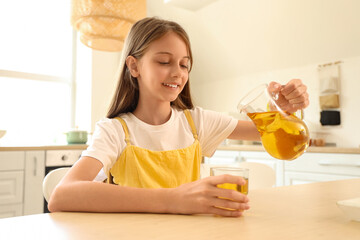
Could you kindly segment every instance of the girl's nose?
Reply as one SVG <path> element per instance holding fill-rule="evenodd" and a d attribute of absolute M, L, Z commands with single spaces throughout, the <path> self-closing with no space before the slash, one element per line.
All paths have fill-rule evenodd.
<path fill-rule="evenodd" d="M 180 78 L 182 77 L 184 73 L 183 72 L 183 68 L 182 70 L 181 66 L 177 65 L 174 65 L 172 68 L 172 77 Z"/>

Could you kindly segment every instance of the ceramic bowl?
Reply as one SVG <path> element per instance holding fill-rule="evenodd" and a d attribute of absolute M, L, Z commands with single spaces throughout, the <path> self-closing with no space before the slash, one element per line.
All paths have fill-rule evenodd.
<path fill-rule="evenodd" d="M 85 144 L 87 142 L 88 138 L 88 133 L 87 131 L 73 130 L 66 133 L 67 144 Z"/>
<path fill-rule="evenodd" d="M 349 219 L 360 222 L 360 198 L 353 198 L 355 199 L 350 199 L 338 201 L 337 203 L 338 207 L 342 210 Z"/>

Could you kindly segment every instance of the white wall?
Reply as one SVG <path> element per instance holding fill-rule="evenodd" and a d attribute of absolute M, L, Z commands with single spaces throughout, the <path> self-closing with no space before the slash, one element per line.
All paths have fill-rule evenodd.
<path fill-rule="evenodd" d="M 99 51 L 93 50 L 92 75 L 91 100 L 91 131 L 94 131 L 94 127 L 96 122 L 105 117 L 115 90 L 116 84 L 116 73 L 118 68 L 120 53 L 116 52 L 109 52 Z"/>
<path fill-rule="evenodd" d="M 148 0 L 148 14 L 159 16 L 179 22 L 187 31 L 191 38 L 195 61 L 191 79 L 192 92 L 197 105 L 210 109 L 222 112 L 236 112 L 236 106 L 242 95 L 259 83 L 274 81 L 284 83 L 293 78 L 300 78 L 307 84 L 311 103 L 305 112 L 307 122 L 309 126 L 313 137 L 325 137 L 328 142 L 335 142 L 337 146 L 348 147 L 359 147 L 360 140 L 357 136 L 360 132 L 360 125 L 354 123 L 360 118 L 360 111 L 356 110 L 360 100 L 358 92 L 360 88 L 360 30 L 358 26 L 360 22 L 360 16 L 357 12 L 360 8 L 360 1 L 356 0 L 270 0 L 219 0 L 195 12 L 190 11 L 163 4 L 161 0 Z M 318 101 L 318 88 L 317 65 L 339 60 L 344 61 L 341 65 L 341 126 L 331 127 L 322 127 L 319 122 L 320 112 Z"/>
<path fill-rule="evenodd" d="M 310 97 L 310 106 L 305 109 L 305 119 L 313 138 L 323 137 L 328 142 L 336 143 L 340 147 L 358 147 L 360 143 L 358 136 L 360 133 L 360 125 L 356 123 L 360 116 L 360 111 L 357 110 L 360 103 L 360 57 L 344 58 L 341 66 L 341 94 L 340 96 L 341 126 L 321 126 L 319 122 L 320 117 L 319 94 L 319 86 L 317 69 L 317 65 L 313 64 L 284 69 L 244 75 L 231 79 L 220 80 L 216 82 L 212 81 L 207 83 L 203 82 L 193 84 L 193 89 L 196 89 L 196 93 L 199 100 L 198 104 L 205 108 L 223 112 L 236 112 L 236 107 L 238 102 L 243 95 L 258 84 L 276 80 L 281 83 L 286 83 L 288 79 L 299 78 L 308 86 L 308 90 Z"/>
<path fill-rule="evenodd" d="M 218 41 L 227 57 L 221 60 L 231 65 L 232 73 L 235 77 L 240 75 L 271 70 L 324 62 L 360 55 L 360 30 L 357 26 L 360 22 L 360 17 L 358 13 L 360 8 L 360 1 L 355 0 L 234 0 L 219 0 L 198 12 L 197 16 L 201 19 L 210 35 Z M 203 48 L 209 50 L 217 46 L 207 44 L 207 39 L 202 42 L 206 44 Z"/>
<path fill-rule="evenodd" d="M 360 1 L 356 0 L 234 0 L 219 0 L 195 12 L 164 4 L 162 0 L 147 0 L 147 10 L 148 16 L 157 16 L 179 22 L 183 26 L 190 36 L 195 60 L 193 71 L 190 76 L 193 95 L 196 104 L 205 108 L 223 112 L 231 112 L 236 111 L 236 105 L 241 96 L 254 86 L 260 83 L 276 80 L 283 83 L 293 78 L 302 78 L 309 88 L 311 105 L 306 109 L 306 120 L 312 132 L 322 132 L 312 137 L 326 137 L 328 142 L 336 142 L 338 146 L 349 147 L 359 147 L 360 140 L 357 136 L 360 132 L 360 125 L 352 123 L 360 118 L 360 111 L 356 110 L 360 100 L 358 92 L 360 88 L 360 15 L 358 11 L 360 7 Z M 321 127 L 319 123 L 319 117 L 317 65 L 342 60 L 341 71 L 341 103 L 342 125 L 337 127 Z M 93 72 L 92 125 L 105 114 L 111 98 L 113 89 L 116 83 L 113 79 L 119 56 L 101 52 L 94 52 Z"/>

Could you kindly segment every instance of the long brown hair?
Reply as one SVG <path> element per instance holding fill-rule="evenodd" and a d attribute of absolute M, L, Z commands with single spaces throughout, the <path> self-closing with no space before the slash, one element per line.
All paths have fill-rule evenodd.
<path fill-rule="evenodd" d="M 128 56 L 132 56 L 139 60 L 144 55 L 147 49 L 152 42 L 160 38 L 169 32 L 173 32 L 179 35 L 183 40 L 187 46 L 190 59 L 189 73 L 191 70 L 193 61 L 191 48 L 189 38 L 186 32 L 180 25 L 175 22 L 161 19 L 154 17 L 148 17 L 136 22 L 132 27 L 125 41 L 120 64 L 118 84 L 108 112 L 107 117 L 112 118 L 116 117 L 120 114 L 134 111 L 137 106 L 139 98 L 139 90 L 137 78 L 132 77 L 125 61 Z M 193 105 L 190 92 L 189 80 L 188 80 L 179 96 L 170 104 L 179 109 L 192 109 Z"/>

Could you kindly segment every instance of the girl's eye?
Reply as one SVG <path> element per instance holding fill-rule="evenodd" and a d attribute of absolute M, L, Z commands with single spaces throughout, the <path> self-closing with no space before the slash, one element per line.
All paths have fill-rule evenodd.
<path fill-rule="evenodd" d="M 157 62 L 161 65 L 169 65 L 170 63 L 171 62 L 163 61 L 159 61 Z M 189 66 L 186 64 L 180 64 L 180 67 L 188 70 Z"/>

